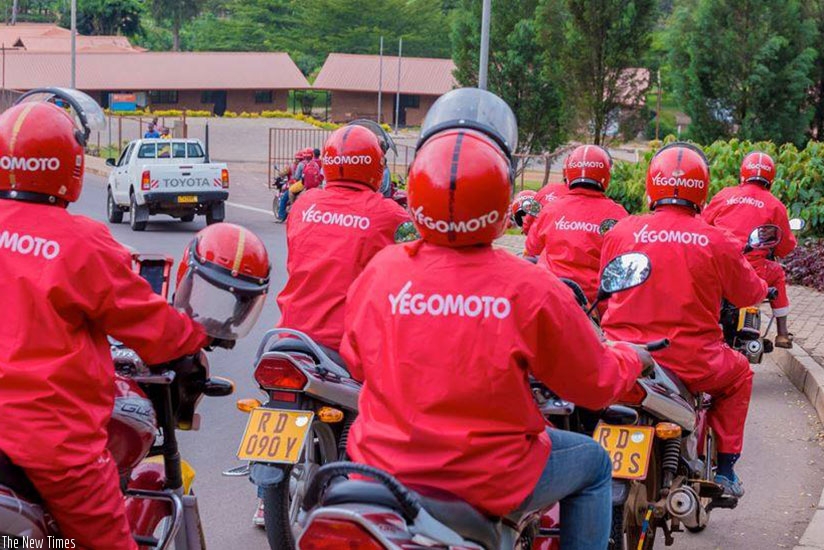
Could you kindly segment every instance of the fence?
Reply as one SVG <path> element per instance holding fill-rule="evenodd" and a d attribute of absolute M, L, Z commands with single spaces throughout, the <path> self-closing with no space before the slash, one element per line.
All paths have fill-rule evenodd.
<path fill-rule="evenodd" d="M 269 128 L 268 158 L 267 162 L 268 186 L 272 186 L 277 172 L 291 165 L 294 161 L 295 152 L 305 149 L 322 149 L 325 142 L 332 130 L 315 129 Z M 396 144 L 397 154 L 392 150 L 387 153 L 387 165 L 395 176 L 399 178 L 405 178 L 408 167 L 414 157 L 414 147 L 402 144 Z"/>

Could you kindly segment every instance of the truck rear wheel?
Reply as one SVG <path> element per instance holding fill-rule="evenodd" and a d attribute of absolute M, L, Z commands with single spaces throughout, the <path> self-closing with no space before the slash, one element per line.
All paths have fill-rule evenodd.
<path fill-rule="evenodd" d="M 206 221 L 207 225 L 211 225 L 217 223 L 223 222 L 225 218 L 225 207 L 223 203 L 217 203 L 219 204 L 214 204 L 207 210 L 206 215 Z"/>
<path fill-rule="evenodd" d="M 107 218 L 110 223 L 117 224 L 121 223 L 123 220 L 123 212 L 114 200 L 111 188 L 108 188 L 107 195 Z"/>
<path fill-rule="evenodd" d="M 134 231 L 144 231 L 146 227 L 147 223 L 146 221 L 136 221 L 138 211 L 140 207 L 137 205 L 136 200 L 133 193 L 130 197 L 130 228 Z"/>
<path fill-rule="evenodd" d="M 180 217 L 180 221 L 188 223 L 193 221 L 195 217 L 195 213 L 188 213 Z"/>

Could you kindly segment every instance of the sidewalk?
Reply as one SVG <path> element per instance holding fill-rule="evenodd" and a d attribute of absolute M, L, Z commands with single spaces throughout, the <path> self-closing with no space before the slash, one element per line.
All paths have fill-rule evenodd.
<path fill-rule="evenodd" d="M 788 290 L 791 304 L 790 329 L 795 336 L 795 347 L 790 350 L 776 349 L 772 355 L 778 365 L 789 379 L 814 407 L 820 420 L 824 423 L 824 294 L 805 287 L 790 286 Z M 824 494 L 822 494 L 814 514 L 806 530 L 794 550 L 824 550 Z M 520 235 L 505 235 L 494 243 L 519 255 L 523 251 L 524 237 Z M 767 306 L 761 322 L 769 323 L 769 307 Z M 770 330 L 773 335 L 775 330 L 774 325 Z"/>

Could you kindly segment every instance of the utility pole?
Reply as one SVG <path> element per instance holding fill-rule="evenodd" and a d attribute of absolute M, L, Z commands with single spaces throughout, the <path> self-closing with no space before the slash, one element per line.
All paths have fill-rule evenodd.
<path fill-rule="evenodd" d="M 489 42 L 491 10 L 491 0 L 483 0 L 482 12 L 481 33 L 479 71 L 478 88 L 486 90 L 488 85 Z"/>
<path fill-rule="evenodd" d="M 71 88 L 76 89 L 76 40 L 77 28 L 77 0 L 71 0 Z"/>
<path fill-rule="evenodd" d="M 397 135 L 399 123 L 400 102 L 401 92 L 401 72 L 402 50 L 402 38 L 399 39 L 398 56 L 398 69 L 397 88 L 395 110 L 395 132 Z"/>
<path fill-rule="evenodd" d="M 656 117 L 655 138 L 657 142 L 659 140 L 660 124 L 662 97 L 661 79 L 660 74 L 660 69 L 658 69 L 657 74 L 657 98 Z"/>
<path fill-rule="evenodd" d="M 382 88 L 383 66 L 383 42 L 384 44 L 383 36 L 381 36 L 380 39 L 379 67 L 378 97 L 377 123 L 381 125 L 382 109 Z"/>
<path fill-rule="evenodd" d="M 13 0 L 12 11 L 11 25 L 16 25 L 17 20 L 18 4 L 18 0 Z"/>

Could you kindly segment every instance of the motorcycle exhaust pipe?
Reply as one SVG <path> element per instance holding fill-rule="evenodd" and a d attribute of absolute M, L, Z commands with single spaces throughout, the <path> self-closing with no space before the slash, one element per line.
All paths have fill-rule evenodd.
<path fill-rule="evenodd" d="M 666 500 L 666 507 L 669 514 L 680 521 L 684 525 L 689 528 L 695 528 L 706 524 L 707 520 L 706 510 L 700 504 L 699 498 L 693 489 L 688 486 L 681 486 L 671 491 Z"/>

